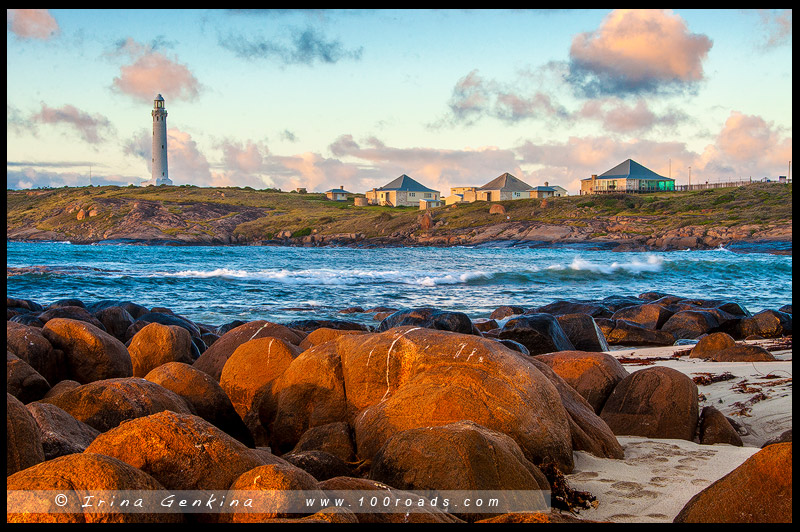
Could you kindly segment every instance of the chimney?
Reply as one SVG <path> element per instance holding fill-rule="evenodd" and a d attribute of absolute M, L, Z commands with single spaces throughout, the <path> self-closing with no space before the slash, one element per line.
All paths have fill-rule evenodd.
<path fill-rule="evenodd" d="M 345 188 L 342 186 L 340 186 L 340 189 L 342 190 Z"/>
<path fill-rule="evenodd" d="M 544 186 L 549 186 L 549 183 L 548 182 L 544 182 Z"/>

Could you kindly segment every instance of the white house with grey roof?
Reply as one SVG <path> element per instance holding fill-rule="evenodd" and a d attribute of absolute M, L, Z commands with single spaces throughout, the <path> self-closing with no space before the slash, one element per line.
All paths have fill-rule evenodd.
<path fill-rule="evenodd" d="M 638 163 L 630 159 L 628 159 L 613 168 L 599 175 L 593 175 L 589 178 L 581 179 L 581 195 L 591 194 L 618 193 L 642 193 L 662 191 L 674 191 L 675 187 L 674 179 L 662 176 Z"/>
<path fill-rule="evenodd" d="M 523 181 L 506 172 L 480 187 L 451 187 L 451 196 L 462 196 L 462 201 L 466 202 L 481 201 L 498 201 L 522 199 L 530 198 L 529 191 L 533 188 Z"/>
<path fill-rule="evenodd" d="M 395 207 L 400 206 L 409 206 L 420 207 L 420 200 L 430 200 L 438 202 L 441 196 L 440 192 L 429 188 L 425 186 L 408 176 L 404 174 L 380 188 L 375 188 L 365 193 L 367 199 L 370 204 L 391 206 Z"/>

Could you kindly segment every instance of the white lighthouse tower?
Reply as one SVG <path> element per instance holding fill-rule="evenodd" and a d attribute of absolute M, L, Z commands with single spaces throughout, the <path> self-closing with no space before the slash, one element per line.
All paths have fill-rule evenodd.
<path fill-rule="evenodd" d="M 145 184 L 152 185 L 172 185 L 168 172 L 167 149 L 167 133 L 166 122 L 167 112 L 164 106 L 164 99 L 160 93 L 154 98 L 154 107 L 151 113 L 153 120 L 152 153 L 152 179 Z"/>

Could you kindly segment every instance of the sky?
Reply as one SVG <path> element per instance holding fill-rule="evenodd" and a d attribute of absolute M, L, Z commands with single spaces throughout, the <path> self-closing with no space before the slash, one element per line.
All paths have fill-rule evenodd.
<path fill-rule="evenodd" d="M 577 195 L 581 179 L 605 172 L 629 158 L 681 184 L 767 178 L 774 179 L 790 172 L 792 147 L 792 10 L 8 10 L 7 15 L 7 188 L 138 184 L 150 178 L 153 98 L 162 93 L 167 111 L 169 176 L 175 185 L 224 186 L 320 191 L 342 187 L 351 192 L 364 192 L 405 174 L 447 195 L 453 186 L 481 186 L 507 171 L 532 186 L 558 185 Z"/>

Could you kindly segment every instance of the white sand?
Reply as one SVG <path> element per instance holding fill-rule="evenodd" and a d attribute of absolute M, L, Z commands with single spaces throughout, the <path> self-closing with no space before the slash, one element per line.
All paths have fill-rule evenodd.
<path fill-rule="evenodd" d="M 792 381 L 780 382 L 792 376 L 791 350 L 772 353 L 781 360 L 774 362 L 709 362 L 684 356 L 669 360 L 652 361 L 657 365 L 667 366 L 694 377 L 702 373 L 721 374 L 728 371 L 736 378 L 707 385 L 698 385 L 698 390 L 705 398 L 699 406 L 713 405 L 724 414 L 740 423 L 747 433 L 741 435 L 745 447 L 736 447 L 724 444 L 706 445 L 680 440 L 619 436 L 618 440 L 625 450 L 624 460 L 601 459 L 584 452 L 575 452 L 575 469 L 567 478 L 571 487 L 592 493 L 597 499 L 597 508 L 580 511 L 579 518 L 615 522 L 671 522 L 689 500 L 697 493 L 734 469 L 759 450 L 765 442 L 778 436 L 792 427 Z M 657 357 L 669 357 L 677 351 L 687 350 L 692 346 L 677 346 L 609 351 L 613 356 L 645 359 Z M 624 364 L 629 373 L 653 366 Z M 760 393 L 767 395 L 764 400 L 747 403 Z M 749 407 L 743 413 L 737 403 Z M 743 384 L 747 389 L 742 393 Z"/>

